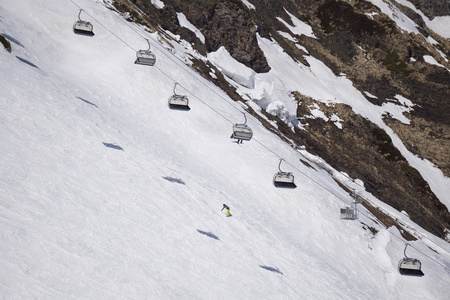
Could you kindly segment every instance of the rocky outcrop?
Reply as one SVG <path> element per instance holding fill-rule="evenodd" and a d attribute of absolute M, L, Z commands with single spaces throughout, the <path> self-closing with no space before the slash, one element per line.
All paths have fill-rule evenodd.
<path fill-rule="evenodd" d="M 439 16 L 446 16 L 450 15 L 450 1 L 448 0 L 409 0 L 414 6 L 425 14 L 428 18 L 432 20 L 434 17 Z"/>
<path fill-rule="evenodd" d="M 276 18 L 281 17 L 287 24 L 292 24 L 285 10 L 311 26 L 317 39 L 295 35 L 300 44 L 313 56 L 321 60 L 336 74 L 344 73 L 360 91 L 366 91 L 375 96 L 367 99 L 376 105 L 381 105 L 399 93 L 416 104 L 409 114 L 410 124 L 404 124 L 386 116 L 385 123 L 391 127 L 411 152 L 432 162 L 443 171 L 446 176 L 450 176 L 449 158 L 450 98 L 450 62 L 450 42 L 428 30 L 421 16 L 406 6 L 400 6 L 401 11 L 417 23 L 422 35 L 411 34 L 400 30 L 393 21 L 370 2 L 362 0 L 347 1 L 341 0 L 250 0 L 256 9 L 251 11 L 239 0 L 164 0 L 165 7 L 159 10 L 145 0 L 131 0 L 148 16 L 141 22 L 147 22 L 155 29 L 159 26 L 180 36 L 191 43 L 200 53 L 205 54 L 224 46 L 235 59 L 259 73 L 269 71 L 270 67 L 256 41 L 256 34 L 276 41 L 292 59 L 308 64 L 303 57 L 306 53 L 289 40 L 280 35 L 279 31 L 289 32 L 285 25 Z M 304 131 L 296 127 L 295 132 L 275 116 L 266 115 L 278 124 L 278 130 L 260 120 L 268 128 L 323 158 L 335 168 L 363 181 L 367 189 L 380 199 L 400 210 L 406 210 L 413 221 L 440 237 L 444 237 L 446 228 L 450 228 L 450 214 L 447 208 L 439 202 L 417 170 L 412 168 L 393 145 L 386 133 L 374 124 L 356 114 L 348 107 L 341 105 L 329 107 L 294 92 L 299 101 L 298 115 L 303 117 Z M 449 0 L 410 0 L 429 18 L 440 15 L 448 15 Z M 210 71 L 213 67 L 201 61 L 195 61 L 194 67 L 204 76 L 222 88 L 235 100 L 240 100 L 239 96 L 223 77 L 211 78 Z M 308 117 L 309 113 L 308 105 L 314 102 L 327 114 L 337 113 L 342 120 L 342 130 L 332 122 Z M 189 21 L 199 29 L 206 38 L 204 45 L 191 31 L 178 25 L 177 12 L 183 12 Z M 129 0 L 116 0 L 116 4 L 131 12 L 135 9 Z M 425 61 L 424 56 L 432 57 L 444 67 L 430 64 Z M 438 44 L 430 45 L 424 36 L 433 36 Z"/>
<path fill-rule="evenodd" d="M 427 183 L 415 169 L 410 166 L 401 154 L 385 131 L 361 116 L 354 113 L 350 106 L 342 104 L 337 104 L 330 106 L 295 92 L 295 97 L 299 101 L 298 112 L 304 130 L 296 130 L 296 136 L 297 142 L 306 145 L 307 150 L 318 155 L 339 170 L 344 170 L 353 178 L 358 178 L 362 180 L 367 190 L 393 207 L 400 211 L 407 211 L 412 220 L 420 224 L 426 224 L 428 230 L 442 236 L 444 231 L 450 225 L 450 215 L 447 209 L 436 197 L 431 191 Z M 442 159 L 441 163 L 448 164 L 449 158 L 448 150 L 440 145 L 429 150 L 431 154 Z M 316 118 L 311 114 L 310 107 L 319 107 L 328 119 Z M 429 135 L 430 128 L 419 137 L 406 136 L 416 141 L 423 138 L 429 141 L 434 139 Z M 411 134 L 407 126 L 403 125 L 406 135 Z M 339 125 L 335 123 L 333 116 L 339 116 Z M 402 123 L 392 120 L 389 124 L 396 122 L 400 129 Z"/>

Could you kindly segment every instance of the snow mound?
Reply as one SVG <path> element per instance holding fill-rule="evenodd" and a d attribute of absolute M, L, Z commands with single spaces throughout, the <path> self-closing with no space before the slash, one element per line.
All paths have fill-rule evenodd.
<path fill-rule="evenodd" d="M 241 63 L 235 60 L 226 49 L 226 48 L 222 46 L 216 52 L 212 52 L 207 55 L 208 60 L 214 64 L 223 74 L 238 84 L 248 88 L 253 89 L 255 84 L 255 73 L 252 69 L 247 67 Z"/>

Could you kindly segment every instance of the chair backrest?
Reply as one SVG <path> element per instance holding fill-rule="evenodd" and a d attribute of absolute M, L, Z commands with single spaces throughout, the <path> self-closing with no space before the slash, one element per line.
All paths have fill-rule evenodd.
<path fill-rule="evenodd" d="M 349 207 L 345 208 L 342 208 L 340 211 L 340 215 L 341 219 L 344 219 L 353 220 L 357 218 L 356 212 L 353 208 Z"/>
<path fill-rule="evenodd" d="M 242 124 L 234 124 L 233 127 L 233 133 L 231 137 L 236 139 L 249 140 L 252 138 L 253 133 L 250 127 L 246 125 Z"/>

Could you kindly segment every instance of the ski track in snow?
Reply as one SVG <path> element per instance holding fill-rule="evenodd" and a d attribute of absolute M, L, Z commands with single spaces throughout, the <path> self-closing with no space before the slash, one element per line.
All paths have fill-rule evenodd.
<path fill-rule="evenodd" d="M 429 258 L 450 267 L 449 257 L 434 252 L 420 241 L 410 243 L 427 257 L 411 248 L 407 254 L 421 259 L 425 276 L 421 278 L 402 277 L 396 270 L 398 260 L 403 257 L 403 242 L 382 229 L 375 237 L 361 227 L 360 222 L 379 228 L 373 220 L 362 214 L 360 221 L 347 222 L 339 220 L 339 208 L 353 201 L 324 170 L 312 170 L 298 161 L 303 156 L 249 118 L 256 140 L 238 146 L 229 140 L 232 124 L 227 120 L 242 120 L 242 115 L 234 102 L 217 98 L 225 94 L 209 83 L 199 84 L 199 76 L 180 67 L 179 62 L 167 58 L 161 45 L 151 47 L 157 56 L 156 68 L 133 65 L 136 50 L 147 46 L 142 36 L 155 37 L 141 29 L 139 35 L 99 2 L 84 0 L 76 1 L 86 12 L 81 19 L 90 20 L 89 14 L 102 23 L 93 21 L 95 36 L 90 38 L 73 34 L 72 29 L 79 8 L 71 2 L 23 0 L 1 5 L 0 31 L 13 38 L 12 53 L 0 50 L 0 87 L 0 136 L 0 298 L 49 299 L 391 299 L 446 299 L 450 281 L 448 272 Z M 297 190 L 283 190 L 272 187 L 272 176 L 277 171 L 278 157 L 264 147 L 269 148 L 288 162 L 284 169 L 295 167 Z M 187 93 L 191 100 L 189 112 L 171 111 L 166 104 L 172 92 L 174 79 L 182 85 L 178 93 Z M 224 202 L 230 206 L 233 217 L 227 219 L 220 210 Z M 433 242 L 450 253 L 449 244 L 430 235 Z M 101 23 L 124 41 L 127 45 L 109 32 Z M 212 238 L 199 232 L 210 233 L 219 239 Z M 185 184 L 165 179 L 176 178 Z"/>

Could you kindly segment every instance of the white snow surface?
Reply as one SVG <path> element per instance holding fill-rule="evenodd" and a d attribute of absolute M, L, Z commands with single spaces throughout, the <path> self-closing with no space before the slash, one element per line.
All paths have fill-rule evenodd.
<path fill-rule="evenodd" d="M 205 42 L 205 38 L 204 36 L 199 29 L 198 29 L 191 23 L 187 20 L 186 16 L 182 13 L 177 12 L 177 17 L 180 24 L 180 26 L 184 27 L 188 29 L 194 33 L 204 45 Z"/>
<path fill-rule="evenodd" d="M 309 37 L 316 38 L 316 37 L 313 32 L 311 26 L 305 23 L 290 13 L 285 9 L 286 12 L 289 16 L 294 26 L 292 26 L 281 18 L 282 17 L 277 17 L 277 19 L 287 27 L 292 33 L 300 36 L 302 34 Z"/>
<path fill-rule="evenodd" d="M 447 39 L 450 39 L 450 16 L 438 16 L 430 20 L 426 17 L 422 16 L 427 26 L 433 30 L 435 32 L 443 37 Z"/>
<path fill-rule="evenodd" d="M 209 53 L 207 57 L 222 73 L 230 79 L 243 86 L 251 89 L 254 88 L 255 74 L 256 74 L 252 69 L 237 61 L 233 58 L 224 46 L 221 46 L 217 51 Z"/>
<path fill-rule="evenodd" d="M 165 5 L 163 1 L 159 0 L 151 0 L 151 2 L 156 8 L 160 9 L 164 8 Z"/>
<path fill-rule="evenodd" d="M 378 7 L 381 11 L 392 19 L 397 25 L 401 29 L 411 33 L 420 34 L 417 28 L 417 24 L 399 10 L 391 0 L 368 0 L 373 4 Z"/>
<path fill-rule="evenodd" d="M 354 111 L 376 124 L 385 130 L 392 139 L 394 144 L 413 167 L 417 169 L 429 184 L 432 190 L 440 200 L 444 204 L 450 209 L 450 179 L 444 176 L 441 170 L 434 166 L 430 161 L 422 159 L 409 152 L 395 133 L 384 123 L 383 118 L 388 115 L 408 124 L 410 120 L 403 114 L 413 109 L 411 105 L 407 105 L 397 97 L 404 97 L 398 94 L 396 99 L 387 99 L 383 106 L 378 106 L 370 103 L 353 85 L 351 81 L 344 76 L 337 76 L 322 62 L 312 56 L 304 56 L 310 66 L 308 67 L 294 60 L 283 51 L 282 47 L 273 41 L 258 37 L 259 46 L 263 51 L 271 68 L 268 73 L 256 74 L 254 88 L 250 89 L 243 87 L 238 87 L 238 92 L 256 103 L 265 110 L 273 102 L 282 102 L 285 106 L 275 105 L 282 109 L 283 120 L 295 124 L 297 104 L 291 96 L 291 91 L 298 91 L 302 94 L 328 104 L 335 103 L 344 103 L 352 107 Z"/>
<path fill-rule="evenodd" d="M 395 1 L 414 10 L 416 13 L 420 14 L 426 25 L 426 26 L 430 28 L 435 32 L 445 38 L 449 39 L 450 37 L 450 16 L 438 16 L 434 18 L 431 20 L 427 17 L 418 9 L 410 2 L 406 0 L 397 0 Z"/>
<path fill-rule="evenodd" d="M 248 9 L 252 9 L 255 10 L 255 6 L 252 4 L 247 0 L 241 0 L 246 6 Z"/>
<path fill-rule="evenodd" d="M 300 153 L 266 130 L 252 117 L 248 121 L 254 132 L 254 139 L 241 145 L 229 142 L 232 121 L 242 119 L 242 108 L 168 52 L 165 45 L 154 42 L 156 36 L 128 23 L 98 1 L 21 0 L 0 3 L 0 33 L 11 41 L 12 53 L 0 50 L 0 137 L 0 299 L 448 299 L 450 252 L 449 244 L 433 236 L 406 219 L 425 239 L 412 242 L 407 255 L 421 259 L 425 276 L 421 278 L 400 276 L 396 265 L 403 256 L 404 242 L 395 228 L 384 230 L 362 208 L 359 222 L 339 220 L 339 209 L 353 200 L 318 164 L 311 169 L 298 161 L 309 153 Z M 309 57 L 310 69 L 281 57 L 270 73 L 283 77 L 270 87 L 262 75 L 256 75 L 255 90 L 274 88 L 282 95 L 283 84 L 301 89 L 305 94 L 342 101 L 354 91 L 346 80 L 330 75 L 320 62 Z M 285 161 L 281 169 L 294 172 L 297 186 L 295 190 L 276 189 L 271 182 L 281 156 Z M 157 61 L 154 67 L 134 65 L 135 52 L 145 41 L 143 37 L 151 39 Z M 181 83 L 177 91 L 190 97 L 191 112 L 171 111 L 166 103 L 175 82 Z M 80 6 L 85 10 L 84 19 L 94 23 L 95 37 L 76 36 L 71 30 Z M 259 39 L 273 68 L 276 53 L 284 58 L 279 48 Z M 378 201 L 361 189 L 361 193 L 393 214 L 405 215 Z M 221 211 L 223 202 L 230 206 L 233 217 L 227 219 Z M 361 222 L 380 230 L 375 236 L 363 228 Z M 357 95 L 350 98 L 362 102 L 355 109 L 361 112 L 366 104 Z M 185 48 L 177 45 L 177 54 Z M 282 99 L 292 99 L 285 93 Z"/>
<path fill-rule="evenodd" d="M 435 58 L 429 55 L 424 55 L 423 57 L 425 62 L 447 69 L 449 72 L 450 70 L 448 69 L 443 65 L 438 62 L 437 62 Z"/>

